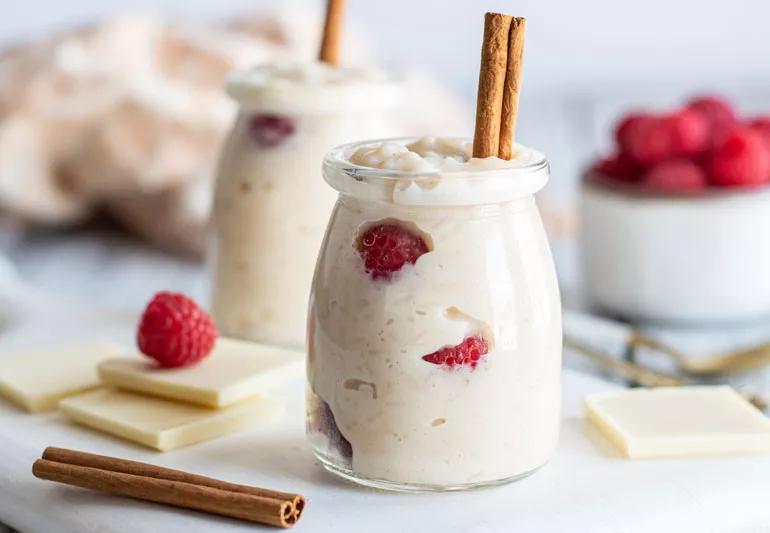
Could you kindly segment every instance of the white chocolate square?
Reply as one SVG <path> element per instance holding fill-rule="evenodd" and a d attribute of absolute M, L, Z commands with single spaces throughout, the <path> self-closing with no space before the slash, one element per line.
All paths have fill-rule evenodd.
<path fill-rule="evenodd" d="M 102 343 L 94 343 L 75 346 L 38 350 L 6 356 L 0 358 L 0 394 L 32 413 L 55 409 L 61 399 L 97 387 L 100 383 L 96 369 L 98 363 L 104 359 L 113 358 L 123 352 L 111 345 Z"/>
<path fill-rule="evenodd" d="M 212 353 L 198 364 L 187 367 L 166 369 L 159 367 L 147 357 L 118 358 L 102 362 L 99 366 L 99 374 L 103 382 L 120 388 L 211 407 L 223 407 L 268 391 L 284 383 L 286 379 L 301 375 L 305 356 L 300 352 L 225 338 L 219 338 Z"/>
<path fill-rule="evenodd" d="M 242 429 L 268 423 L 278 418 L 284 409 L 281 402 L 271 398 L 258 397 L 243 401 L 222 409 L 216 410 L 113 389 L 100 389 L 63 400 L 60 404 L 61 411 L 75 422 L 161 451 L 167 451 L 213 438 Z"/>
<path fill-rule="evenodd" d="M 588 419 L 595 425 L 629 458 L 675 457 L 770 452 L 770 420 L 729 386 L 689 386 L 646 389 L 632 389 L 613 393 L 588 396 L 584 402 Z"/>

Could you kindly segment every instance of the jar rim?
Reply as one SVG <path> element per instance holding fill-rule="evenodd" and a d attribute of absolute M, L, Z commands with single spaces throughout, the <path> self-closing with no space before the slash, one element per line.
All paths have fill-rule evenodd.
<path fill-rule="evenodd" d="M 339 192 L 407 205 L 467 205 L 499 203 L 531 196 L 546 185 L 549 175 L 549 162 L 543 153 L 532 151 L 534 159 L 521 165 L 503 168 L 461 169 L 426 171 L 415 171 L 375 168 L 355 164 L 350 161 L 350 156 L 357 148 L 389 142 L 407 144 L 416 141 L 419 137 L 399 137 L 361 141 L 344 144 L 329 151 L 323 159 L 323 174 L 326 181 Z M 462 137 L 449 137 L 453 140 L 468 141 Z"/>
<path fill-rule="evenodd" d="M 362 109 L 371 108 L 373 100 L 379 103 L 377 107 L 386 108 L 396 104 L 402 99 L 401 77 L 383 71 L 354 67 L 331 67 L 319 62 L 275 61 L 257 65 L 247 70 L 235 71 L 230 74 L 226 83 L 226 93 L 242 106 L 268 109 L 289 114 L 304 113 L 313 114 L 354 110 L 359 113 Z"/>

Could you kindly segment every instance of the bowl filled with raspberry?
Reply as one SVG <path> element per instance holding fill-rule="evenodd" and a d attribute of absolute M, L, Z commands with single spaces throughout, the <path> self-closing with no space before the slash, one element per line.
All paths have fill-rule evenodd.
<path fill-rule="evenodd" d="M 616 153 L 595 163 L 585 172 L 581 193 L 581 259 L 585 294 L 591 305 L 604 312 L 633 320 L 692 323 L 741 321 L 770 315 L 770 115 L 744 119 L 722 98 L 708 96 L 695 98 L 679 109 L 666 113 L 632 113 L 621 118 L 615 130 Z"/>

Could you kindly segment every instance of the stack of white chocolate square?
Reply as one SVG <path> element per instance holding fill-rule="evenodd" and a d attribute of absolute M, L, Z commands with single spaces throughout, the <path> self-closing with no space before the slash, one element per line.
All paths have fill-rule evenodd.
<path fill-rule="evenodd" d="M 26 353 L 0 359 L 0 394 L 32 413 L 59 408 L 65 415 L 78 423 L 163 451 L 195 443 L 276 419 L 282 411 L 282 402 L 269 393 L 287 379 L 302 373 L 303 353 L 219 337 L 212 353 L 197 365 L 173 369 L 160 368 L 151 359 L 135 356 L 120 357 L 120 350 L 110 345 L 94 344 Z"/>

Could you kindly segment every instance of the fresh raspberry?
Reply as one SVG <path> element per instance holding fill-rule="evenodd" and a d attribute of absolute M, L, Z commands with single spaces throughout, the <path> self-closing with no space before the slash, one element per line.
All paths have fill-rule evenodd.
<path fill-rule="evenodd" d="M 422 359 L 432 364 L 443 365 L 450 367 L 459 366 L 469 366 L 474 369 L 481 358 L 488 353 L 489 347 L 487 341 L 479 336 L 472 336 L 464 339 L 460 344 L 449 347 L 445 347 L 437 351 L 422 357 Z"/>
<path fill-rule="evenodd" d="M 592 167 L 593 171 L 601 176 L 625 182 L 636 182 L 640 175 L 640 170 L 637 164 L 623 154 L 618 154 L 607 158 L 601 159 Z"/>
<path fill-rule="evenodd" d="M 640 165 L 647 166 L 672 156 L 676 152 L 670 124 L 661 117 L 649 115 L 632 115 L 623 120 L 616 129 L 616 138 L 621 152 Z"/>
<path fill-rule="evenodd" d="M 710 130 L 709 123 L 702 113 L 694 110 L 686 108 L 671 114 L 663 118 L 664 127 L 668 128 L 671 139 L 673 155 L 680 156 L 689 156 L 696 155 L 704 151 L 708 147 L 710 136 Z"/>
<path fill-rule="evenodd" d="M 618 144 L 622 146 L 624 138 L 626 139 L 631 129 L 635 128 L 638 123 L 652 117 L 653 116 L 647 113 L 636 112 L 625 115 L 621 118 L 615 128 L 615 138 Z"/>
<path fill-rule="evenodd" d="M 182 294 L 169 292 L 159 292 L 152 299 L 143 313 L 139 324 L 137 338 L 138 347 L 142 353 L 155 359 L 160 366 L 169 368 L 190 365 L 196 363 L 208 355 L 213 349 L 217 336 L 217 330 L 211 317 L 196 305 L 194 301 Z"/>
<path fill-rule="evenodd" d="M 374 279 L 389 279 L 407 263 L 414 264 L 421 255 L 429 252 L 428 246 L 421 237 L 398 225 L 391 223 L 382 223 L 369 228 L 358 238 L 357 249 L 364 262 L 366 271 Z"/>
<path fill-rule="evenodd" d="M 737 117 L 735 112 L 731 105 L 724 99 L 716 96 L 702 96 L 693 99 L 687 104 L 687 108 L 699 112 L 705 119 L 708 125 L 710 143 L 713 144 L 719 140 L 737 121 Z"/>
<path fill-rule="evenodd" d="M 715 147 L 711 153 L 707 163 L 710 184 L 717 186 L 754 186 L 763 184 L 770 180 L 770 154 L 763 138 L 750 128 L 735 125 Z"/>
<path fill-rule="evenodd" d="M 764 140 L 769 150 L 770 150 L 770 116 L 760 116 L 755 118 L 748 122 L 747 126 L 754 131 L 760 135 Z"/>
<path fill-rule="evenodd" d="M 683 159 L 673 159 L 658 163 L 647 171 L 642 178 L 642 184 L 646 187 L 663 191 L 687 191 L 701 189 L 707 186 L 707 181 L 705 172 L 695 163 L 689 160 Z"/>
<path fill-rule="evenodd" d="M 285 116 L 265 114 L 257 114 L 249 118 L 249 131 L 252 137 L 261 145 L 270 147 L 279 145 L 287 138 L 293 134 L 296 128 L 295 122 L 292 119 Z"/>

